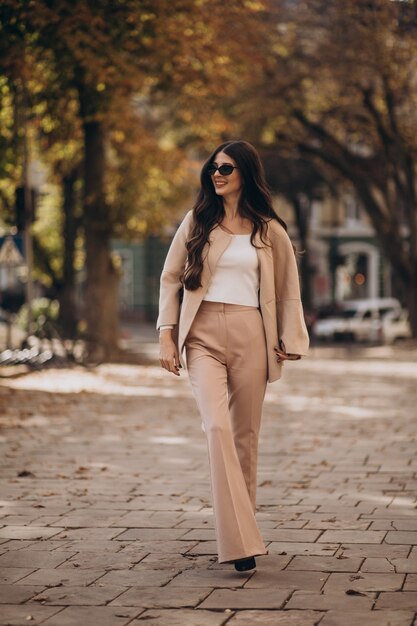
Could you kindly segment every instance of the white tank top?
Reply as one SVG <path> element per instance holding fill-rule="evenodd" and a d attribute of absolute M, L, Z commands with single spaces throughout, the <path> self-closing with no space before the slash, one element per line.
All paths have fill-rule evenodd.
<path fill-rule="evenodd" d="M 251 234 L 232 235 L 232 240 L 218 261 L 206 294 L 203 300 L 259 307 L 258 297 L 259 287 L 259 271 L 257 251 L 250 241 Z"/>

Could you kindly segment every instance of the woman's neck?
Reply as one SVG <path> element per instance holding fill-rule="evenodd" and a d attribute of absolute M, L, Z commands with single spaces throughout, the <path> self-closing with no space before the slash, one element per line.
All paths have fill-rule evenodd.
<path fill-rule="evenodd" d="M 221 224 L 225 230 L 233 234 L 248 234 L 252 232 L 252 225 L 250 221 L 246 218 L 242 217 L 239 212 L 237 200 L 233 204 L 229 201 L 228 203 L 224 198 L 224 216 Z"/>
<path fill-rule="evenodd" d="M 225 216 L 228 220 L 233 220 L 239 217 L 239 207 L 238 209 L 239 194 L 233 194 L 233 197 L 223 197 L 223 205 Z"/>

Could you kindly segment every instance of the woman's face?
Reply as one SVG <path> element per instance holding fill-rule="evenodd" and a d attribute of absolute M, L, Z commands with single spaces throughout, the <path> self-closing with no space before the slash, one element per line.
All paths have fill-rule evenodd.
<path fill-rule="evenodd" d="M 212 181 L 217 195 L 224 197 L 230 194 L 237 194 L 240 192 L 242 184 L 241 175 L 238 169 L 234 169 L 230 175 L 221 175 L 218 170 L 211 176 Z M 236 161 L 224 152 L 220 151 L 212 162 L 218 166 L 225 164 L 236 166 Z"/>

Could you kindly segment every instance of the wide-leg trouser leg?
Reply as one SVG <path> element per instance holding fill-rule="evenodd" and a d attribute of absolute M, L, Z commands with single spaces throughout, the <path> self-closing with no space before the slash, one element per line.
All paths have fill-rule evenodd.
<path fill-rule="evenodd" d="M 259 311 L 253 307 L 203 302 L 186 340 L 187 366 L 192 387 L 203 422 L 207 438 L 216 533 L 219 557 L 219 563 L 267 553 L 255 520 L 256 474 L 257 447 L 262 406 L 266 383 L 266 356 L 263 326 Z"/>
<path fill-rule="evenodd" d="M 266 382 L 263 376 L 262 370 L 239 369 L 229 370 L 229 409 L 231 418 L 234 441 L 254 513 L 256 509 L 256 491 L 258 444 L 262 410 L 266 386 Z"/>

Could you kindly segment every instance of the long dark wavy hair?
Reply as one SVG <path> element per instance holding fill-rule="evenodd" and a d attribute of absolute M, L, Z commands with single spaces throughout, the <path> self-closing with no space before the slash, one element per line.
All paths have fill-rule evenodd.
<path fill-rule="evenodd" d="M 271 194 L 265 178 L 264 169 L 256 149 L 248 142 L 241 140 L 235 140 L 223 143 L 216 148 L 203 165 L 200 176 L 201 186 L 193 210 L 194 223 L 186 247 L 188 252 L 187 265 L 182 277 L 183 286 L 187 289 L 193 291 L 201 287 L 201 277 L 203 266 L 202 252 L 211 231 L 221 222 L 225 215 L 222 197 L 216 194 L 211 177 L 207 172 L 208 166 L 212 163 L 219 152 L 223 151 L 234 160 L 239 170 L 242 182 L 238 211 L 242 218 L 247 218 L 253 224 L 251 240 L 253 246 L 255 234 L 260 233 L 261 241 L 265 244 L 266 223 L 272 219 L 277 220 L 287 231 L 287 225 L 277 214 L 273 208 Z"/>

